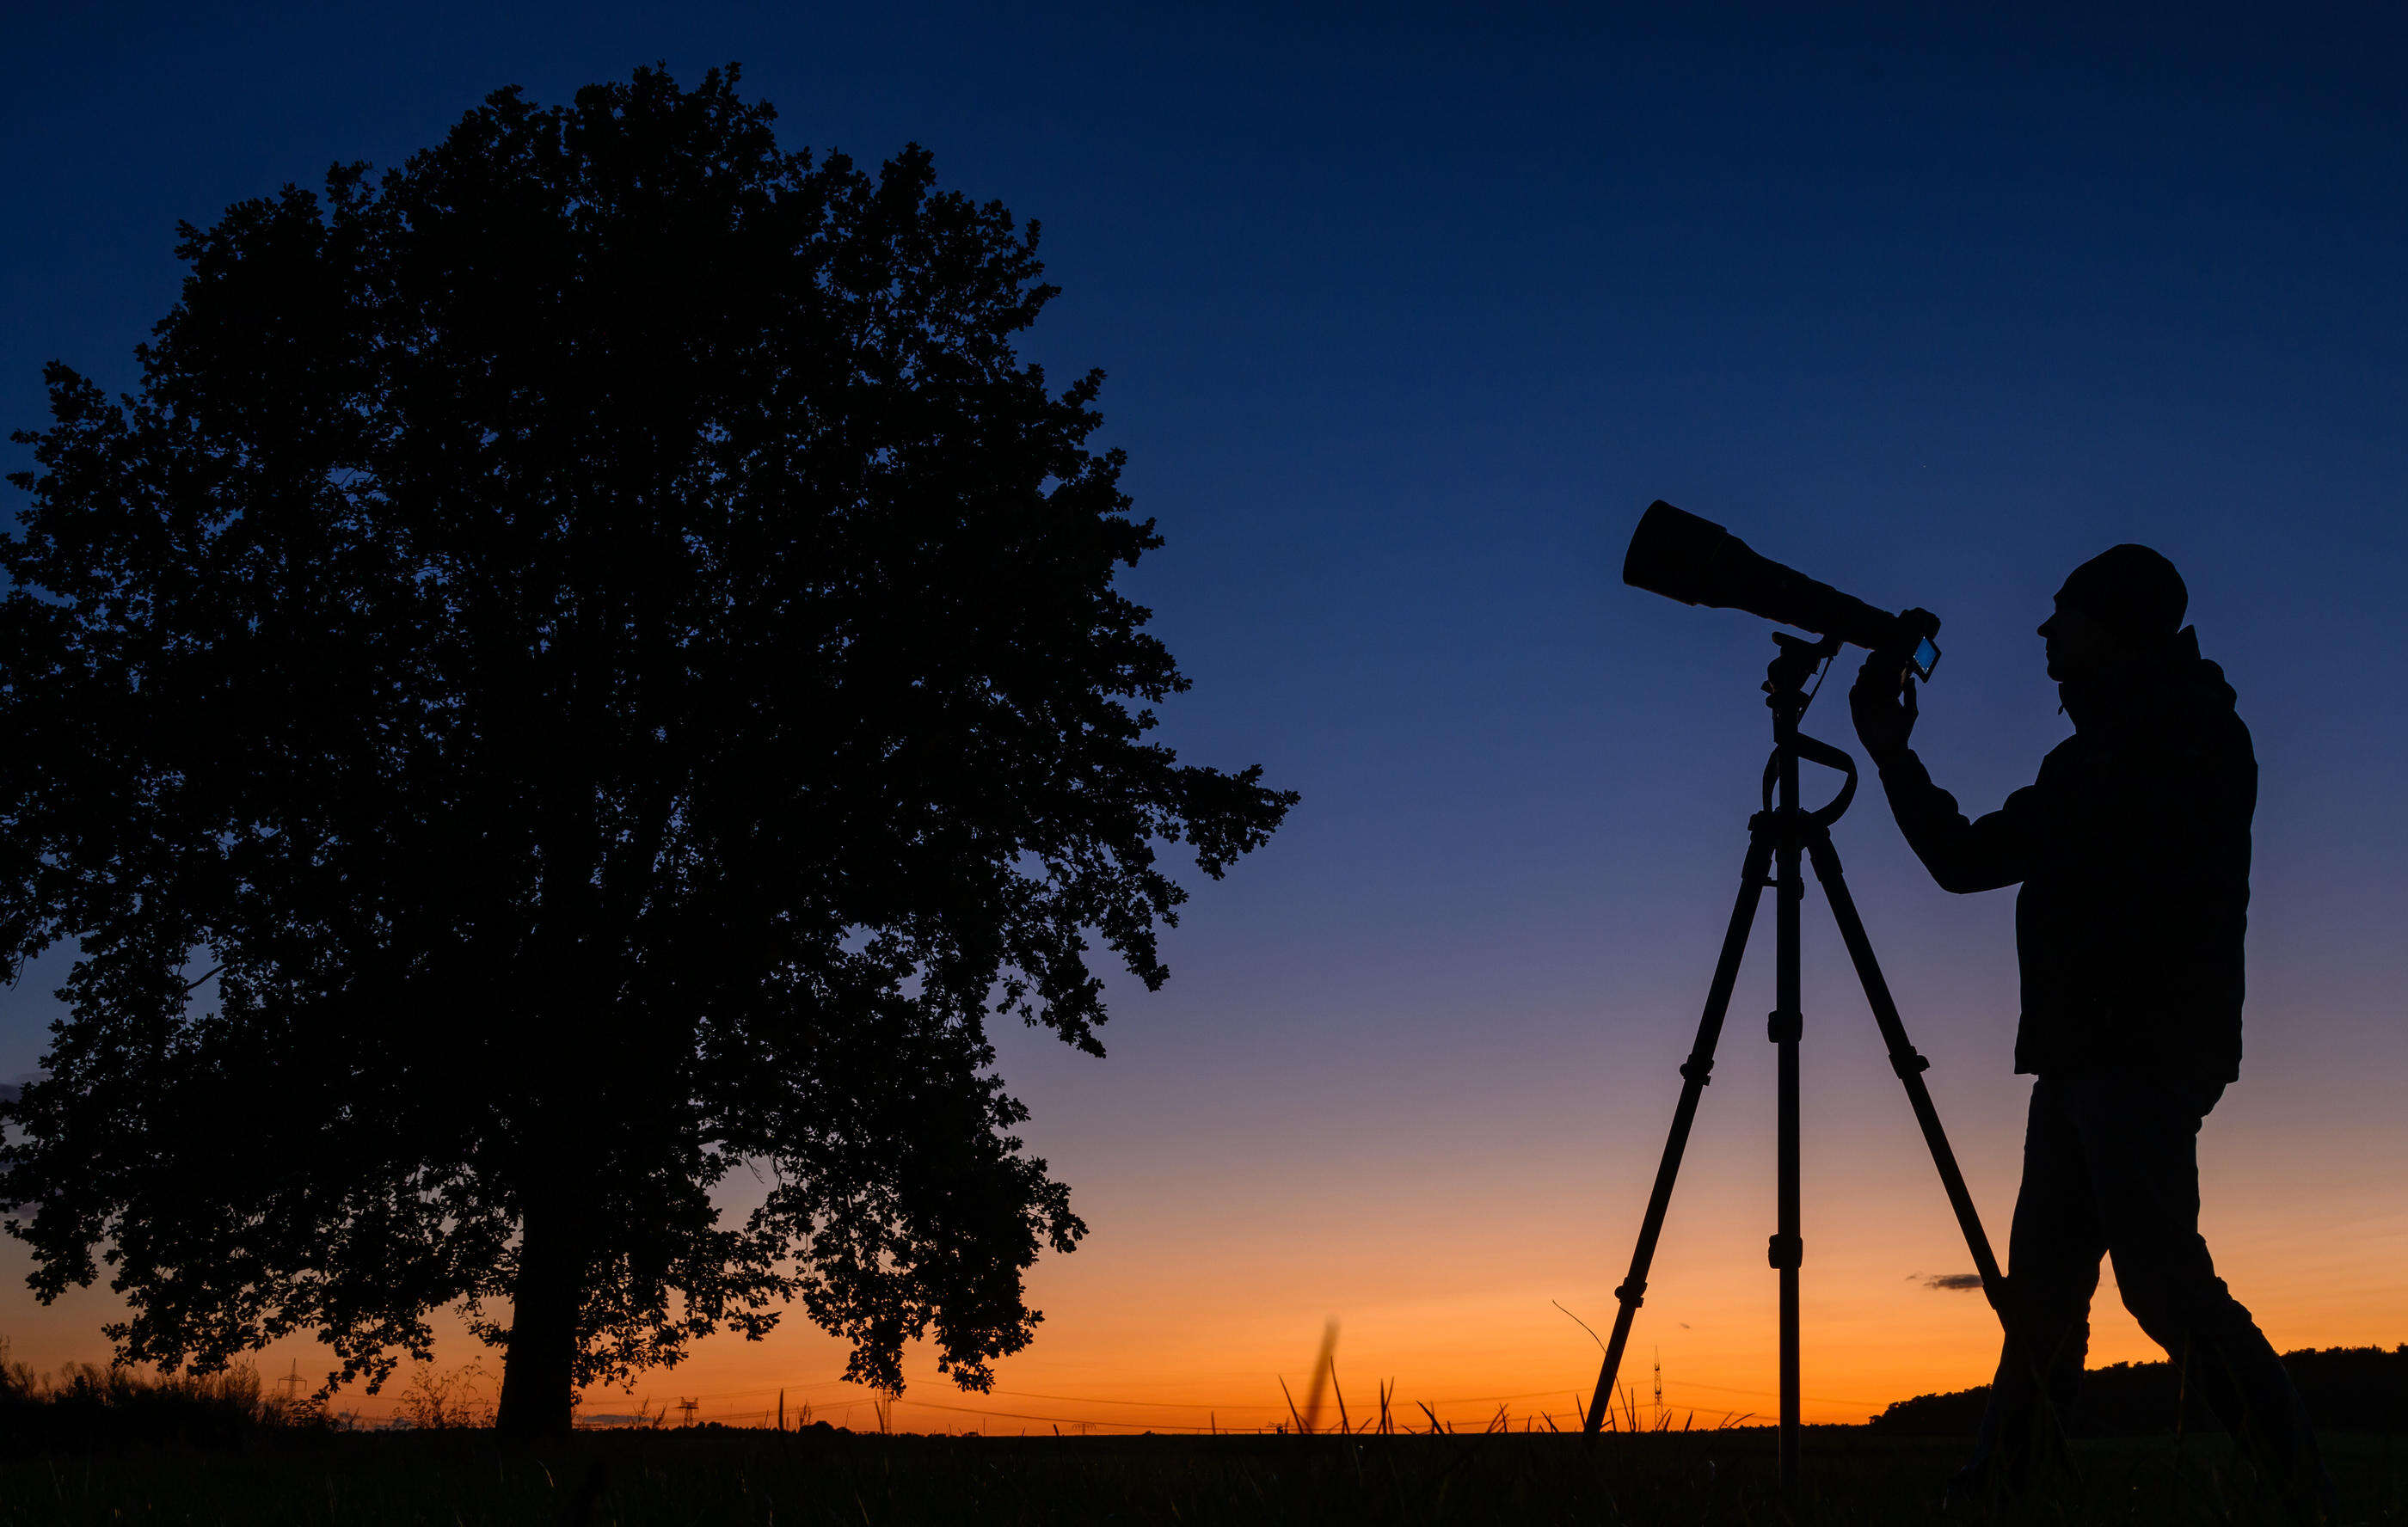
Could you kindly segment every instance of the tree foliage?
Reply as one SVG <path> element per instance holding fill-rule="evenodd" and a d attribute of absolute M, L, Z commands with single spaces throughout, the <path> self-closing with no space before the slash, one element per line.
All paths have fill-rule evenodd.
<path fill-rule="evenodd" d="M 1119 490 L 1120 453 L 1090 451 L 1099 372 L 1057 392 L 1012 347 L 1046 302 L 1034 224 L 942 190 L 917 147 L 868 173 L 843 156 L 784 152 L 730 67 L 687 92 L 656 69 L 542 108 L 508 89 L 380 179 L 355 164 L 181 231 L 182 298 L 141 349 L 138 390 L 118 400 L 56 364 L 19 532 L 0 543 L 13 587 L 0 616 L 0 931 L 9 961 L 79 941 L 46 1074 L 6 1109 L 0 1203 L 21 1203 L 43 1298 L 108 1272 L 131 1313 L 112 1333 L 125 1358 L 210 1368 L 288 1331 L 319 1332 L 354 1378 L 428 1349 L 430 1311 L 458 1304 L 508 1352 L 503 1422 L 523 1431 L 566 1425 L 571 1384 L 623 1378 L 722 1327 L 759 1335 L 791 1297 L 853 1345 L 850 1377 L 896 1387 L 903 1346 L 922 1337 L 965 1388 L 1031 1337 L 1022 1271 L 1082 1234 L 1064 1189 L 1010 1132 L 1025 1115 L 993 1074 L 987 1019 L 1018 1016 L 1096 1054 L 1105 1011 L 1091 936 L 1151 987 L 1182 893 L 1156 852 L 1182 841 L 1209 877 L 1268 838 L 1295 797 L 1151 743 L 1152 706 L 1186 683 L 1113 578 L 1161 543 Z M 760 1208 L 723 1220 L 712 1191 L 748 1168 L 767 1178 Z"/>

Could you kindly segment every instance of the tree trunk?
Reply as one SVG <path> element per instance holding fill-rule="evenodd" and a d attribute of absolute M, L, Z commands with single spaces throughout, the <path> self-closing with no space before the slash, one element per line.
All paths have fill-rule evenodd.
<path fill-rule="evenodd" d="M 574 1366 L 579 1348 L 579 1323 L 588 1259 L 580 1217 L 554 1200 L 547 1203 L 530 1195 L 522 1225 L 520 1257 L 513 1294 L 513 1309 L 495 1425 L 500 1434 L 520 1438 L 566 1434 L 571 1428 Z"/>

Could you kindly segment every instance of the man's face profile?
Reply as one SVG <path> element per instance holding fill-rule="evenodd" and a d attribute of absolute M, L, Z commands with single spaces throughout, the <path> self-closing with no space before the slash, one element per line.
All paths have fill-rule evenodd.
<path fill-rule="evenodd" d="M 2162 555 L 2146 547 L 2128 543 L 2111 548 L 2075 568 L 2057 593 L 2055 613 L 2037 629 L 2046 643 L 2048 674 L 2060 682 L 2089 678 L 2143 655 L 2176 634 L 2187 607 L 2187 592 L 2177 571 Z"/>
<path fill-rule="evenodd" d="M 2036 629 L 2044 639 L 2048 677 L 2061 682 L 2088 677 L 2114 665 L 2127 651 L 2127 647 L 2112 628 L 2064 602 L 2060 595 L 2051 617 Z"/>

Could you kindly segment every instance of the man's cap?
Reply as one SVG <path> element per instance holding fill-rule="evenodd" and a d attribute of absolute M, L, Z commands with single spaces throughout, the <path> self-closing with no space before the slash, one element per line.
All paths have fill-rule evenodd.
<path fill-rule="evenodd" d="M 2152 641 L 2170 639 L 2181 627 L 2187 604 L 2186 586 L 2171 562 L 2154 549 L 2128 542 L 2112 548 L 2076 567 L 2057 595 L 2058 601 L 2129 638 Z"/>

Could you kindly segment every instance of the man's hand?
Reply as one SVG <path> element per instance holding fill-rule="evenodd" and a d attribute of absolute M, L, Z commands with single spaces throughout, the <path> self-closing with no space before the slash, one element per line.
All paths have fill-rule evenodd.
<path fill-rule="evenodd" d="M 1850 709 L 1858 738 L 1876 765 L 1905 750 L 1917 716 L 1915 688 L 1899 655 L 1876 651 L 1867 656 L 1849 692 Z"/>

